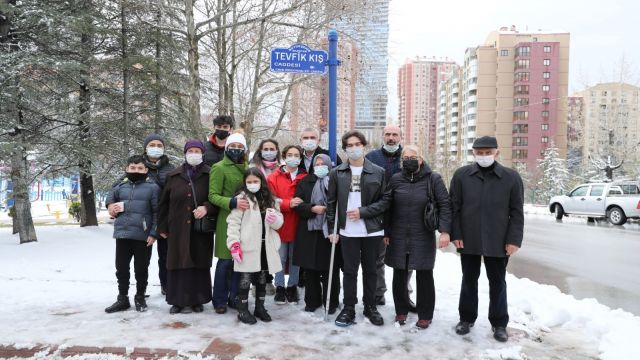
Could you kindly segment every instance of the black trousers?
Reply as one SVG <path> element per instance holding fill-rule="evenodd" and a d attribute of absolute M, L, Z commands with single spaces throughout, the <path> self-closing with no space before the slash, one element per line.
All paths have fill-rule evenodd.
<path fill-rule="evenodd" d="M 418 314 L 420 320 L 432 320 L 435 306 L 435 290 L 433 274 L 433 270 L 418 270 L 413 272 L 416 274 L 417 299 L 416 306 Z M 393 274 L 393 295 L 396 314 L 401 315 L 407 315 L 409 311 L 409 301 L 407 281 L 409 270 L 398 269 L 394 269 Z"/>
<path fill-rule="evenodd" d="M 119 295 L 128 295 L 130 276 L 130 264 L 132 256 L 134 260 L 134 268 L 136 283 L 137 295 L 144 295 L 148 284 L 148 269 L 150 256 L 152 247 L 146 245 L 146 241 L 127 239 L 116 239 L 116 257 L 115 261 Z"/>
<path fill-rule="evenodd" d="M 263 270 L 258 272 L 250 273 L 242 272 L 238 273 L 240 277 L 238 291 L 238 297 L 240 300 L 244 300 L 248 299 L 249 292 L 252 282 L 256 287 L 256 299 L 260 298 L 264 299 L 266 292 L 266 279 L 267 271 Z"/>
<path fill-rule="evenodd" d="M 310 307 L 316 308 L 324 306 L 326 303 L 329 275 L 329 271 L 322 271 L 306 269 L 303 271 L 306 275 L 305 294 L 305 304 Z M 337 308 L 339 304 L 340 282 L 339 274 L 340 270 L 336 265 L 332 274 L 331 295 L 329 307 L 332 308 Z"/>
<path fill-rule="evenodd" d="M 478 313 L 478 279 L 480 275 L 481 263 L 484 258 L 485 269 L 489 283 L 489 291 L 490 299 L 488 319 L 493 327 L 506 327 L 509 321 L 507 299 L 506 272 L 506 268 L 508 261 L 508 257 L 484 257 L 477 255 L 472 255 L 460 254 L 463 275 L 459 303 L 459 313 L 461 321 L 473 323 L 477 319 Z"/>
<path fill-rule="evenodd" d="M 363 286 L 363 302 L 365 305 L 376 306 L 375 295 L 377 281 L 376 262 L 383 237 L 382 236 L 366 237 L 352 237 L 340 236 L 343 264 L 343 269 L 344 305 L 352 307 L 357 303 L 357 287 L 358 269 L 362 264 Z"/>
<path fill-rule="evenodd" d="M 167 260 L 168 244 L 168 240 L 160 236 L 156 241 L 157 245 L 158 262 L 159 276 L 160 283 L 162 288 L 166 289 L 167 279 Z M 151 251 L 149 256 L 151 259 Z"/>

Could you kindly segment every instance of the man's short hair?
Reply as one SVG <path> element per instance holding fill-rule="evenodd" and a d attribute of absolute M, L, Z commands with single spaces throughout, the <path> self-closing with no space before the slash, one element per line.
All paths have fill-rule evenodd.
<path fill-rule="evenodd" d="M 235 121 L 232 115 L 217 115 L 213 120 L 213 125 L 219 125 L 217 126 L 226 125 L 230 125 L 231 129 L 235 128 Z"/>
<path fill-rule="evenodd" d="M 343 135 L 341 139 L 342 143 L 342 149 L 345 150 L 347 146 L 347 140 L 352 137 L 356 137 L 359 139 L 363 146 L 367 146 L 369 144 L 368 143 L 364 134 L 357 130 L 350 130 Z"/>
<path fill-rule="evenodd" d="M 130 156 L 127 160 L 127 166 L 130 164 L 139 164 L 141 163 L 145 165 L 146 168 L 146 164 L 144 159 L 143 156 L 139 155 L 132 155 L 134 156 Z"/>
<path fill-rule="evenodd" d="M 309 128 L 305 128 L 300 134 L 301 137 L 303 133 L 308 132 L 313 132 L 319 139 L 320 134 L 318 130 L 314 128 L 308 127 Z"/>

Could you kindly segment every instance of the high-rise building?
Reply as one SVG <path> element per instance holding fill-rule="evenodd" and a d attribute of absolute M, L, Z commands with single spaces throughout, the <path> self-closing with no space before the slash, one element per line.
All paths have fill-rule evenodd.
<path fill-rule="evenodd" d="M 440 155 L 444 157 L 442 162 L 449 162 L 449 160 L 458 161 L 460 155 L 462 143 L 461 130 L 462 93 L 461 88 L 462 68 L 456 66 L 449 73 L 445 74 L 445 80 L 441 81 L 439 87 L 439 104 L 437 127 L 437 141 L 436 152 Z"/>
<path fill-rule="evenodd" d="M 439 84 L 446 79 L 446 75 L 459 68 L 453 61 L 421 57 L 413 59 L 407 59 L 405 64 L 401 66 L 398 72 L 398 98 L 399 102 L 398 121 L 403 134 L 405 143 L 416 144 L 428 153 L 433 154 L 436 148 L 437 138 L 438 107 L 439 99 Z"/>

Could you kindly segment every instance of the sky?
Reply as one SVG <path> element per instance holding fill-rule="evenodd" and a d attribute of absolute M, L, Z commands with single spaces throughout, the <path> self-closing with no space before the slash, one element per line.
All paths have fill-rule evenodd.
<path fill-rule="evenodd" d="M 453 59 L 461 65 L 466 47 L 474 47 L 482 44 L 489 33 L 503 26 L 515 25 L 519 31 L 541 29 L 571 33 L 570 44 L 569 95 L 590 85 L 619 78 L 622 58 L 627 65 L 625 71 L 627 82 L 640 85 L 640 43 L 637 38 L 640 33 L 640 2 L 633 0 L 617 0 L 601 1 L 591 0 L 575 1 L 551 0 L 521 1 L 487 0 L 428 1 L 424 0 L 390 0 L 389 15 L 389 53 L 388 84 L 389 98 L 387 114 L 397 120 L 397 71 L 407 58 L 422 56 Z"/>

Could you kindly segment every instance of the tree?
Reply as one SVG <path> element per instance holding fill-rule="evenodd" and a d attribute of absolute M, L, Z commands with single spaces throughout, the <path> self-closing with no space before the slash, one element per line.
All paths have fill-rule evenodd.
<path fill-rule="evenodd" d="M 567 165 L 566 160 L 559 157 L 559 152 L 553 143 L 551 146 L 545 150 L 543 158 L 538 160 L 538 167 L 540 170 L 540 177 L 537 184 L 538 188 L 537 194 L 545 201 L 548 202 L 552 196 L 562 194 L 569 189 L 570 175 L 567 169 Z"/>

